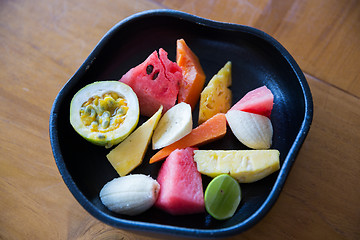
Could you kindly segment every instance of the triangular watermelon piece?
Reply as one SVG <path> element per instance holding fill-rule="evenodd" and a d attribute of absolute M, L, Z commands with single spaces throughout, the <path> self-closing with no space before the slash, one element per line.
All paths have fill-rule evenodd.
<path fill-rule="evenodd" d="M 167 56 L 168 54 L 164 49 L 160 48 L 159 50 L 159 54 L 155 51 L 142 63 L 128 71 L 120 80 L 122 82 L 130 86 L 134 91 L 139 99 L 140 111 L 141 115 L 150 117 L 158 110 L 161 105 L 163 106 L 163 112 L 165 112 L 173 106 L 175 105 L 179 89 L 179 82 L 182 78 L 182 70 L 176 63 L 169 60 Z"/>
<path fill-rule="evenodd" d="M 169 155 L 162 165 L 159 172 L 157 180 L 160 185 L 160 192 L 157 201 L 155 202 L 155 206 L 173 215 L 180 215 L 204 212 L 204 199 L 201 175 L 198 171 L 193 157 L 195 148 L 188 148 L 182 149 L 176 149 Z"/>
<path fill-rule="evenodd" d="M 262 115 L 268 117 L 270 117 L 273 106 L 273 103 L 274 97 L 272 93 L 266 86 L 262 86 L 262 87 L 257 88 L 249 92 L 232 107 L 229 111 L 234 110 L 238 110 Z"/>

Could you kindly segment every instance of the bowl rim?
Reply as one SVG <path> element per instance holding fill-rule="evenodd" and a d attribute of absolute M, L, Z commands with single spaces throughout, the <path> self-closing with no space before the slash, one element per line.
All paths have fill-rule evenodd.
<path fill-rule="evenodd" d="M 65 183 L 78 202 L 93 216 L 99 220 L 111 226 L 127 230 L 131 230 L 143 232 L 149 232 L 203 238 L 226 237 L 240 233 L 248 229 L 257 223 L 268 213 L 278 198 L 297 155 L 307 135 L 311 125 L 313 116 L 313 102 L 311 92 L 306 79 L 302 71 L 294 59 L 290 54 L 280 43 L 267 33 L 253 27 L 233 23 L 221 22 L 208 19 L 180 11 L 165 9 L 157 9 L 144 11 L 134 14 L 120 21 L 111 28 L 100 40 L 87 58 L 71 78 L 67 81 L 58 94 L 55 99 L 50 113 L 49 126 L 49 134 L 54 158 L 59 171 Z M 76 78 L 85 73 L 96 57 L 98 53 L 114 33 L 126 25 L 143 18 L 154 17 L 156 16 L 170 17 L 216 29 L 223 29 L 231 31 L 241 31 L 255 36 L 271 44 L 284 58 L 290 66 L 298 79 L 304 98 L 304 117 L 299 131 L 281 167 L 276 180 L 269 194 L 261 206 L 248 218 L 242 222 L 229 227 L 218 229 L 198 229 L 166 225 L 155 223 L 123 219 L 111 216 L 102 212 L 91 202 L 85 197 L 75 183 L 66 167 L 62 156 L 59 149 L 59 140 L 56 128 L 58 121 L 58 112 L 60 104 L 65 95 L 73 86 L 72 79 Z"/>

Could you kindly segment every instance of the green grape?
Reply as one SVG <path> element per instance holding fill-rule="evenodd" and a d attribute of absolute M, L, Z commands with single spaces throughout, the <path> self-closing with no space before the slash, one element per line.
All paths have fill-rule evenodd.
<path fill-rule="evenodd" d="M 204 199 L 205 203 L 205 207 L 208 213 L 213 217 L 218 220 L 224 220 L 232 217 L 240 203 L 241 199 L 241 191 L 239 183 L 232 177 L 227 174 L 221 174 L 213 179 L 208 185 L 205 191 L 205 197 Z"/>

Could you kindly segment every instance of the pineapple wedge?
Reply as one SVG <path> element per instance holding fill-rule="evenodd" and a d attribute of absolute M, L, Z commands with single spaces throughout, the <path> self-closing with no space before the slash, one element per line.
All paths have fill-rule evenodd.
<path fill-rule="evenodd" d="M 231 108 L 232 92 L 228 87 L 230 87 L 232 83 L 232 79 L 231 70 L 232 64 L 229 60 L 224 66 L 216 75 L 214 75 L 207 85 L 202 91 L 200 96 L 199 115 L 198 124 L 200 124 L 211 118 L 213 116 L 218 113 L 225 113 Z"/>
<path fill-rule="evenodd" d="M 197 164 L 198 171 L 203 174 L 211 177 L 215 177 L 221 174 L 226 173 L 237 179 L 238 182 L 243 183 L 249 183 L 257 181 L 267 176 L 276 171 L 280 168 L 279 156 L 280 154 L 278 150 L 194 150 L 194 160 Z"/>

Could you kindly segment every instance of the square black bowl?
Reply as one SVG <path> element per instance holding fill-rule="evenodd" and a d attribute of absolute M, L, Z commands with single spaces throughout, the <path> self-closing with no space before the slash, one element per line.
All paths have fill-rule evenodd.
<path fill-rule="evenodd" d="M 49 131 L 53 154 L 60 173 L 72 194 L 85 209 L 96 218 L 105 223 L 118 228 L 149 234 L 171 234 L 179 236 L 210 238 L 232 236 L 249 228 L 259 221 L 271 208 L 279 195 L 298 152 L 310 128 L 313 112 L 311 92 L 302 71 L 288 52 L 274 39 L 262 31 L 246 26 L 212 21 L 185 13 L 171 10 L 153 10 L 136 14 L 120 22 L 107 32 L 86 60 L 61 90 L 55 100 L 51 111 Z M 176 49 L 176 39 L 184 38 L 188 45 L 198 55 L 208 80 L 228 61 L 232 61 L 232 73 L 233 83 L 231 87 L 234 104 L 249 91 L 266 84 L 274 95 L 274 106 L 271 117 L 274 131 L 272 148 L 280 150 L 281 167 L 279 171 L 255 183 L 241 185 L 243 198 L 235 215 L 228 220 L 218 221 L 210 217 L 207 213 L 182 216 L 173 216 L 154 208 L 140 215 L 132 217 L 115 214 L 104 207 L 99 198 L 99 193 L 104 184 L 118 176 L 105 157 L 109 150 L 92 144 L 80 137 L 72 128 L 69 121 L 69 112 L 70 102 L 74 94 L 84 86 L 95 81 L 110 80 L 117 80 L 131 68 L 141 63 L 155 50 L 163 47 L 169 54 L 169 59 L 175 61 Z M 247 149 L 229 132 L 224 138 L 204 147 L 208 149 Z M 161 162 L 149 165 L 148 160 L 155 152 L 149 148 L 143 162 L 134 172 L 148 174 L 156 178 Z M 203 175 L 204 189 L 210 179 Z M 194 123 L 197 123 L 198 107 L 194 112 Z M 147 120 L 141 116 L 139 124 Z"/>

